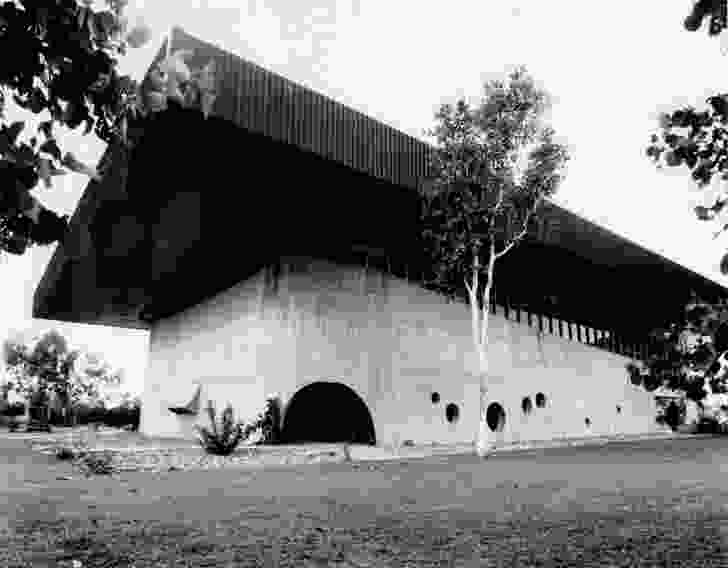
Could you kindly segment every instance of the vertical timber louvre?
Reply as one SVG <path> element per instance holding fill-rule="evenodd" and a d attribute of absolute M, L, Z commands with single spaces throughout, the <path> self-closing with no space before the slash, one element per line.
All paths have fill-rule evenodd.
<path fill-rule="evenodd" d="M 263 77 L 263 88 L 264 110 L 264 119 L 263 123 L 264 127 L 264 132 L 266 136 L 271 136 L 272 126 L 272 121 L 271 102 L 272 94 L 271 75 L 267 73 Z"/>
<path fill-rule="evenodd" d="M 284 130 L 282 106 L 283 92 L 282 78 L 277 75 L 272 75 L 272 115 L 272 134 L 275 140 L 280 141 L 284 141 Z"/>
<path fill-rule="evenodd" d="M 332 101 L 333 111 L 333 126 L 332 131 L 334 139 L 334 146 L 335 150 L 334 155 L 334 159 L 339 162 L 343 162 L 344 155 L 343 148 L 342 125 L 342 107 L 337 101 Z"/>
<path fill-rule="evenodd" d="M 284 141 L 288 144 L 293 143 L 294 125 L 292 118 L 293 118 L 291 111 L 291 100 L 293 97 L 293 90 L 288 80 L 282 77 L 282 90 L 281 113 L 283 128 L 283 135 Z"/>
<path fill-rule="evenodd" d="M 330 138 L 329 134 L 330 124 L 328 113 L 329 111 L 328 104 L 328 100 L 317 94 L 317 105 L 319 108 L 320 121 L 317 125 L 319 133 L 321 148 L 321 154 L 326 157 L 329 157 L 330 145 Z"/>
<path fill-rule="evenodd" d="M 310 120 L 307 127 L 311 142 L 311 150 L 319 154 L 323 154 L 323 147 L 321 139 L 321 129 L 322 125 L 320 104 L 316 93 L 310 90 L 309 95 Z"/>
<path fill-rule="evenodd" d="M 258 68 L 254 66 L 251 66 L 251 87 L 248 98 L 251 104 L 251 119 L 250 129 L 255 132 L 261 132 L 262 130 L 263 103 L 262 94 L 262 78 Z"/>

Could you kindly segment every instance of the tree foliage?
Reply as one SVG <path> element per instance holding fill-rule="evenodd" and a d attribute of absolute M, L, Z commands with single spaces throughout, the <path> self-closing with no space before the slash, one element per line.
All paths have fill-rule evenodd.
<path fill-rule="evenodd" d="M 717 184 L 728 179 L 728 94 L 720 93 L 707 98 L 705 108 L 700 110 L 692 106 L 686 106 L 660 115 L 658 132 L 651 135 L 646 154 L 659 168 L 666 166 L 673 168 L 685 166 L 693 179 L 706 196 L 707 205 L 697 205 L 694 210 L 698 220 L 717 223 L 716 237 L 728 228 L 728 220 L 725 216 L 728 193 Z M 697 31 L 705 21 L 709 22 L 708 32 L 712 37 L 722 33 L 728 26 L 728 0 L 698 0 L 683 24 L 688 31 Z M 720 271 L 728 276 L 728 253 L 720 261 Z M 707 191 L 709 187 L 715 188 L 712 192 Z"/>
<path fill-rule="evenodd" d="M 649 392 L 661 386 L 685 393 L 686 397 L 697 402 L 703 401 L 710 391 L 717 394 L 728 392 L 726 381 L 728 377 L 728 301 L 714 303 L 706 302 L 696 297 L 685 307 L 682 317 L 668 328 L 657 330 L 652 335 L 658 347 L 655 354 L 645 361 L 643 370 L 636 364 L 628 364 L 628 370 L 632 375 L 634 385 L 642 384 Z"/>
<path fill-rule="evenodd" d="M 3 358 L 9 378 L 4 386 L 5 392 L 13 391 L 28 400 L 34 393 L 41 392 L 43 396 L 54 392 L 69 404 L 75 403 L 84 398 L 97 398 L 103 385 L 119 385 L 123 379 L 122 371 L 113 371 L 110 366 L 97 355 L 85 354 L 79 350 L 70 349 L 65 338 L 55 330 L 51 330 L 30 344 L 25 344 L 15 339 L 8 339 L 3 342 Z"/>
<path fill-rule="evenodd" d="M 423 189 L 423 209 L 424 237 L 432 269 L 427 285 L 452 296 L 463 291 L 463 282 L 470 279 L 475 271 L 486 278 L 491 251 L 497 257 L 502 256 L 524 237 L 529 223 L 543 198 L 553 195 L 562 179 L 562 169 L 568 159 L 567 149 L 555 141 L 555 130 L 542 124 L 542 116 L 549 105 L 548 94 L 538 89 L 524 68 L 517 68 L 508 78 L 508 82 L 494 81 L 486 84 L 480 105 L 474 108 L 461 99 L 455 105 L 443 104 L 436 116 L 437 125 L 429 133 L 437 139 L 432 165 L 432 177 Z"/>
<path fill-rule="evenodd" d="M 511 72 L 506 81 L 492 81 L 484 85 L 484 93 L 479 105 L 473 108 L 462 99 L 454 105 L 442 105 L 436 116 L 436 125 L 429 133 L 437 140 L 431 165 L 431 177 L 422 187 L 422 205 L 423 239 L 431 270 L 425 285 L 451 296 L 460 295 L 464 288 L 470 305 L 473 340 L 480 364 L 480 419 L 475 451 L 482 457 L 488 453 L 486 403 L 488 365 L 488 331 L 490 299 L 496 260 L 506 254 L 526 236 L 529 225 L 543 199 L 554 194 L 561 180 L 568 155 L 566 148 L 556 141 L 554 130 L 543 124 L 543 115 L 550 104 L 546 92 L 539 89 L 523 67 Z"/>
<path fill-rule="evenodd" d="M 123 12 L 126 2 L 122 0 L 106 0 L 107 10 L 96 11 L 91 8 L 92 2 L 20 0 L 0 4 L 0 50 L 4 55 L 0 63 L 0 250 L 20 255 L 32 244 L 46 245 L 63 239 L 68 219 L 44 207 L 29 193 L 41 180 L 46 187 L 52 186 L 52 178 L 65 172 L 64 168 L 96 177 L 99 173 L 78 161 L 72 153 L 62 153 L 54 126 L 60 124 L 72 130 L 84 125 L 84 134 L 94 131 L 101 140 L 111 143 L 120 137 L 121 118 L 138 107 L 138 90 L 134 81 L 117 73 L 118 55 L 123 55 L 128 45 L 140 45 L 148 34 L 143 28 L 128 31 Z M 10 97 L 21 108 L 46 117 L 28 141 L 20 141 L 25 124 L 19 121 L 7 122 L 5 110 Z"/>
<path fill-rule="evenodd" d="M 83 127 L 84 134 L 94 133 L 101 141 L 129 150 L 143 133 L 145 120 L 152 113 L 165 111 L 168 98 L 174 98 L 185 106 L 200 108 L 206 115 L 215 99 L 214 65 L 191 71 L 184 62 L 191 52 L 179 52 L 164 60 L 141 84 L 118 72 L 118 57 L 125 55 L 127 48 L 140 46 L 150 38 L 150 31 L 142 25 L 129 30 L 124 10 L 128 0 L 105 0 L 106 10 L 93 10 L 93 0 L 16 0 L 0 4 L 0 51 L 4 54 L 0 62 L 0 250 L 21 255 L 31 245 L 47 245 L 65 238 L 68 219 L 46 208 L 30 192 L 41 182 L 47 188 L 52 186 L 52 178 L 69 170 L 100 180 L 104 172 L 80 162 L 71 152 L 62 153 L 55 126 L 62 125 L 73 130 Z M 20 136 L 25 127 L 23 122 L 6 120 L 5 109 L 10 97 L 17 105 L 37 115 L 45 114 L 36 131 L 26 142 Z"/>
<path fill-rule="evenodd" d="M 694 4 L 690 13 L 684 21 L 685 28 L 689 31 L 698 31 L 705 21 L 708 21 L 708 35 L 715 36 L 721 33 L 728 25 L 728 0 L 697 0 Z"/>
<path fill-rule="evenodd" d="M 715 189 L 711 204 L 695 206 L 696 217 L 702 221 L 718 221 L 720 231 L 728 230 L 728 223 L 724 216 L 728 202 L 728 193 L 714 183 L 728 180 L 728 94 L 710 96 L 707 100 L 707 108 L 701 111 L 690 105 L 660 116 L 659 133 L 652 134 L 646 154 L 659 167 L 676 167 L 685 166 L 698 187 L 705 190 L 710 186 Z M 728 267 L 722 263 L 721 269 L 725 274 Z"/>

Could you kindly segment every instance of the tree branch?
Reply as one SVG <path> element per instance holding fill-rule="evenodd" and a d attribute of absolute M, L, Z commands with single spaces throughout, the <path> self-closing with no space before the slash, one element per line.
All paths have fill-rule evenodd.
<path fill-rule="evenodd" d="M 504 255 L 508 252 L 527 234 L 528 228 L 528 224 L 533 213 L 540 203 L 542 197 L 539 197 L 536 202 L 533 208 L 529 210 L 524 221 L 524 225 L 523 228 L 501 252 L 495 253 L 495 258 L 496 260 Z"/>
<path fill-rule="evenodd" d="M 463 279 L 465 280 L 464 281 L 466 289 L 469 295 L 472 295 L 473 289 L 469 284 L 468 281 L 467 277 Z"/>

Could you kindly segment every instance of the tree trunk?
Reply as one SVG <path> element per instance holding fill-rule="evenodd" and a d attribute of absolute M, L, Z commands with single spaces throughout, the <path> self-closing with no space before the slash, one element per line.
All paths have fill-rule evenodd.
<path fill-rule="evenodd" d="M 491 280 L 489 279 L 482 297 L 482 310 L 478 309 L 477 303 L 473 310 L 479 312 L 480 320 L 480 336 L 477 343 L 476 348 L 478 352 L 480 382 L 479 387 L 479 422 L 478 435 L 476 447 L 476 452 L 479 457 L 486 457 L 492 450 L 492 445 L 489 441 L 490 435 L 486 417 L 487 409 L 487 384 L 489 368 L 488 350 L 488 336 L 489 312 L 491 285 Z"/>
<path fill-rule="evenodd" d="M 487 281 L 482 294 L 482 302 L 478 301 L 479 284 L 478 279 L 478 269 L 477 264 L 474 268 L 471 284 L 466 283 L 470 298 L 473 336 L 474 344 L 478 355 L 479 371 L 479 423 L 475 446 L 475 453 L 480 457 L 485 457 L 491 453 L 494 445 L 489 440 L 490 436 L 489 427 L 487 423 L 487 384 L 489 369 L 488 347 L 489 331 L 490 300 L 496 256 L 494 244 L 492 244 L 487 268 Z"/>

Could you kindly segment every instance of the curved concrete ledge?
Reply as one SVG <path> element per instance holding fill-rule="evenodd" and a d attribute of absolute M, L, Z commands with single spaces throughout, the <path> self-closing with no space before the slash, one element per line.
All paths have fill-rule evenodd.
<path fill-rule="evenodd" d="M 410 460 L 441 456 L 473 455 L 473 444 L 414 446 L 397 447 L 391 446 L 375 446 L 325 443 L 267 446 L 243 445 L 227 458 L 206 455 L 200 446 L 188 441 L 172 440 L 140 440 L 138 444 L 128 440 L 103 439 L 102 435 L 88 451 L 93 453 L 107 451 L 120 457 L 131 456 L 158 455 L 163 462 L 189 461 L 192 456 L 205 457 L 211 462 L 230 463 L 240 467 L 266 468 L 280 466 L 331 463 Z M 658 440 L 710 438 L 715 435 L 666 432 L 646 435 L 629 435 L 554 439 L 524 443 L 496 445 L 490 455 L 546 449 L 587 446 L 601 446 L 614 443 L 625 443 Z M 44 453 L 53 453 L 53 448 L 69 440 L 64 436 L 46 436 L 23 437 L 34 450 Z"/>
<path fill-rule="evenodd" d="M 713 437 L 709 434 L 675 433 L 674 432 L 651 434 L 566 438 L 496 445 L 492 449 L 491 455 L 514 452 L 569 447 L 606 445 L 612 443 L 623 443 L 659 440 Z M 370 461 L 408 459 L 415 459 L 435 456 L 458 455 L 474 454 L 473 444 L 456 445 L 416 446 L 395 448 L 391 447 L 349 446 L 349 453 L 352 461 Z"/>

